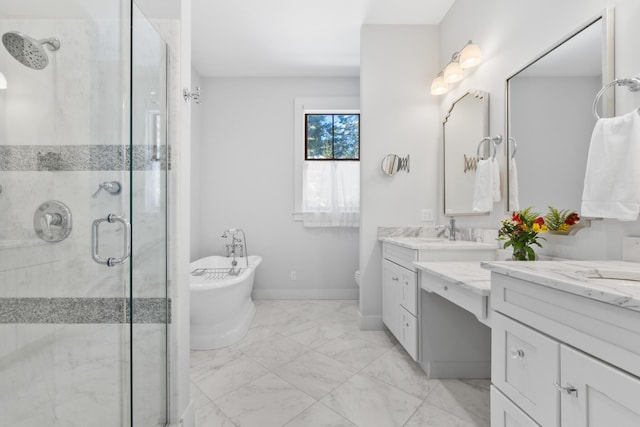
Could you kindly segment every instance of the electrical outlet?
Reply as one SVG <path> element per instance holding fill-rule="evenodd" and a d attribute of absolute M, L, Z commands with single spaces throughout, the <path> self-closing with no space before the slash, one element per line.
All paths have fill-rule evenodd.
<path fill-rule="evenodd" d="M 297 279 L 297 275 L 296 271 L 291 271 L 290 274 L 290 280 L 292 281 L 296 281 Z"/>
<path fill-rule="evenodd" d="M 433 221 L 433 209 L 422 209 L 421 214 L 421 218 L 423 222 Z"/>

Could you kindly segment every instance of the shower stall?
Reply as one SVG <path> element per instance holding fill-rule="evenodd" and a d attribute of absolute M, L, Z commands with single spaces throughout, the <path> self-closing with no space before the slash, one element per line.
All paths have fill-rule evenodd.
<path fill-rule="evenodd" d="M 164 426 L 167 422 L 167 328 L 171 321 L 167 284 L 167 174 L 170 166 L 167 136 L 167 44 L 132 0 L 23 0 L 0 2 L 0 227 L 0 424 L 10 426 L 81 426 L 85 427 Z"/>

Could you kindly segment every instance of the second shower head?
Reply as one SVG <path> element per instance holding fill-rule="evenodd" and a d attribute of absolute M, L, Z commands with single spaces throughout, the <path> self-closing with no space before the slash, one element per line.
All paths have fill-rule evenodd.
<path fill-rule="evenodd" d="M 60 47 L 60 41 L 56 38 L 50 38 L 39 40 L 34 39 L 29 36 L 16 31 L 10 31 L 2 35 L 2 41 L 6 49 L 14 58 L 27 67 L 37 70 L 43 70 L 47 65 L 49 60 L 47 54 L 44 49 L 44 45 L 51 51 L 57 51 Z"/>

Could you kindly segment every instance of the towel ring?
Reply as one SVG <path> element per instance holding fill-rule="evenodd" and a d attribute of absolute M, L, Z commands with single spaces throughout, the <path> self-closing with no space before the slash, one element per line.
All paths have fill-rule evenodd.
<path fill-rule="evenodd" d="M 596 119 L 601 119 L 597 112 L 597 106 L 602 96 L 610 87 L 615 86 L 626 86 L 630 91 L 635 92 L 640 90 L 640 78 L 634 77 L 631 78 L 615 79 L 604 86 L 597 94 L 594 100 L 592 109 L 593 113 Z"/>
<path fill-rule="evenodd" d="M 503 139 L 502 135 L 498 134 L 497 136 L 493 137 L 483 137 L 478 144 L 477 151 L 477 156 L 476 156 L 478 160 L 482 160 L 480 153 L 480 149 L 482 146 L 483 142 L 488 141 L 490 144 L 490 149 L 489 153 L 491 154 L 491 148 L 493 148 L 493 155 L 489 155 L 492 159 L 496 159 L 497 150 L 497 145 L 501 144 Z"/>
<path fill-rule="evenodd" d="M 516 153 L 518 148 L 518 146 L 517 142 L 514 137 L 509 137 L 509 140 L 512 144 L 513 150 L 512 150 L 510 158 L 513 159 L 514 159 Z"/>

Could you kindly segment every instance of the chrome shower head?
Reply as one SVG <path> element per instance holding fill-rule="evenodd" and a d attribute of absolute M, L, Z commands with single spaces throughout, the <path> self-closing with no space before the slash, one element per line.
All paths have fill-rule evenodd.
<path fill-rule="evenodd" d="M 42 70 L 47 66 L 49 59 L 43 47 L 44 45 L 51 51 L 57 51 L 60 47 L 60 41 L 56 38 L 52 38 L 36 40 L 26 35 L 16 31 L 10 31 L 2 35 L 2 41 L 6 49 L 14 58 L 27 67 L 37 70 Z"/>

